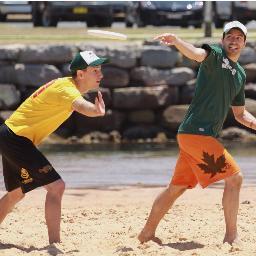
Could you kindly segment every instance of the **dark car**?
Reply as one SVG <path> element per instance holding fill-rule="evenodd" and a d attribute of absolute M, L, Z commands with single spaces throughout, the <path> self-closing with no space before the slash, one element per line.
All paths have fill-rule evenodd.
<path fill-rule="evenodd" d="M 25 14 L 25 15 L 29 14 L 30 16 L 31 12 L 31 6 L 28 1 L 0 1 L 0 21 L 5 21 L 8 19 L 8 15 Z"/>
<path fill-rule="evenodd" d="M 103 27 L 110 27 L 113 21 L 113 9 L 111 5 L 106 1 L 32 1 L 32 19 L 34 26 L 43 26 L 48 27 L 53 26 L 57 26 L 58 21 L 85 21 L 88 27 L 92 27 L 96 26 Z"/>
<path fill-rule="evenodd" d="M 164 25 L 175 25 L 185 27 L 192 25 L 196 27 L 201 27 L 203 20 L 203 1 L 143 1 L 139 2 L 132 2 L 127 9 L 126 20 L 126 24 L 129 28 L 135 24 L 139 27 L 143 27 L 147 25 L 161 26 Z"/>

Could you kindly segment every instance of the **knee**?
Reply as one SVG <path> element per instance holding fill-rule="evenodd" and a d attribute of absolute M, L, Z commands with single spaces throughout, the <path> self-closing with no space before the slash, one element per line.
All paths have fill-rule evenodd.
<path fill-rule="evenodd" d="M 238 172 L 240 173 L 234 174 L 236 175 L 230 176 L 230 177 L 226 179 L 226 185 L 233 188 L 240 188 L 241 186 L 243 181 L 243 177 L 242 173 Z"/>
<path fill-rule="evenodd" d="M 17 189 L 13 191 L 7 193 L 7 196 L 8 200 L 13 201 L 11 202 L 16 202 L 16 203 L 22 200 L 25 196 L 25 194 L 20 190 L 22 189 Z"/>
<path fill-rule="evenodd" d="M 51 186 L 47 189 L 49 194 L 51 194 L 53 196 L 58 197 L 62 197 L 63 194 L 65 190 L 65 182 L 61 179 L 59 180 L 58 180 L 51 184 Z"/>
<path fill-rule="evenodd" d="M 187 189 L 187 187 L 185 186 L 179 186 L 170 184 L 167 188 L 166 191 L 170 194 L 177 196 L 179 196 L 183 194 Z"/>

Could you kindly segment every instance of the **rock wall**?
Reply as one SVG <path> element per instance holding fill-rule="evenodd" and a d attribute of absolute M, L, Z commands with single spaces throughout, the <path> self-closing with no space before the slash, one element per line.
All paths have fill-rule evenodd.
<path fill-rule="evenodd" d="M 110 63 L 102 67 L 104 78 L 101 84 L 103 96 L 107 107 L 106 116 L 99 118 L 87 118 L 75 112 L 56 132 L 63 137 L 88 139 L 88 134 L 93 134 L 91 138 L 102 137 L 106 140 L 126 140 L 147 139 L 163 140 L 175 137 L 179 125 L 182 120 L 194 93 L 198 64 L 184 57 L 175 49 L 149 42 L 145 42 L 142 46 L 137 44 L 105 46 L 89 44 L 67 45 L 0 45 L 0 124 L 32 93 L 40 86 L 49 81 L 56 78 L 69 75 L 69 63 L 77 51 L 88 50 L 94 50 L 99 56 L 106 56 L 110 58 Z M 255 43 L 248 43 L 239 60 L 247 72 L 247 81 L 245 93 L 247 98 L 246 103 L 251 111 L 256 115 L 256 56 Z M 237 125 L 230 113 L 224 127 Z M 94 101 L 95 91 L 84 96 L 90 101 Z"/>

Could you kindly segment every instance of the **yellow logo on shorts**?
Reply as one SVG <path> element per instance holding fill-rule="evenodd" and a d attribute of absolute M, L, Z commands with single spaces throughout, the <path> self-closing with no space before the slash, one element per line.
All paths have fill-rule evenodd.
<path fill-rule="evenodd" d="M 23 168 L 21 170 L 21 178 L 23 179 L 22 183 L 25 184 L 29 183 L 33 181 L 33 178 L 31 178 L 27 170 Z"/>

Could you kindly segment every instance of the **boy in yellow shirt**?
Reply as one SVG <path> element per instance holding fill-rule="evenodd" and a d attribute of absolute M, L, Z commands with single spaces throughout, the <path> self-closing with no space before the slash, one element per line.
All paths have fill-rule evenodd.
<path fill-rule="evenodd" d="M 46 137 L 54 131 L 75 111 L 87 116 L 92 117 L 103 116 L 105 113 L 105 105 L 101 94 L 99 90 L 94 104 L 85 100 L 81 95 L 93 89 L 98 89 L 103 76 L 100 65 L 108 62 L 107 58 L 100 58 L 91 51 L 84 51 L 78 53 L 72 61 L 70 67 L 72 77 L 66 77 L 53 80 L 42 86 L 25 101 L 19 107 L 5 122 L 0 128 L 0 150 L 2 153 L 3 170 L 4 180 L 7 192 L 0 200 L 0 224 L 14 206 L 24 197 L 26 193 L 38 187 L 42 186 L 47 190 L 45 206 L 45 215 L 49 238 L 49 243 L 60 242 L 61 202 L 65 187 L 65 183 L 46 158 L 36 147 Z"/>

